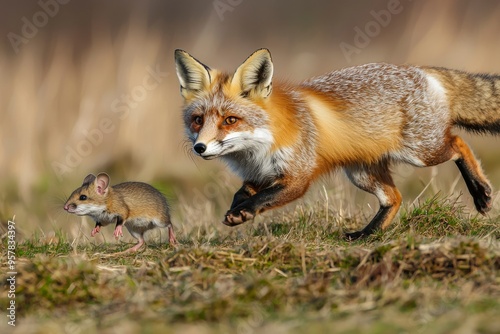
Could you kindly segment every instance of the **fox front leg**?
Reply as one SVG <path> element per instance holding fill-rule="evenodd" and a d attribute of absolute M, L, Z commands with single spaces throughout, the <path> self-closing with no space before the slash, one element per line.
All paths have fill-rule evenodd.
<path fill-rule="evenodd" d="M 235 208 L 248 199 L 257 193 L 257 187 L 251 183 L 249 182 L 244 182 L 243 186 L 235 193 L 230 209 L 231 210 Z"/>
<path fill-rule="evenodd" d="M 244 223 L 245 221 L 253 219 L 257 213 L 264 211 L 264 206 L 270 208 L 273 201 L 280 193 L 284 187 L 283 185 L 276 185 L 264 189 L 245 199 L 248 193 L 245 190 L 241 191 L 241 188 L 235 195 L 235 199 L 231 208 L 226 214 L 223 223 L 229 226 L 235 226 Z"/>
<path fill-rule="evenodd" d="M 242 187 L 235 195 L 231 209 L 226 214 L 223 223 L 229 226 L 236 226 L 254 218 L 256 214 L 260 213 L 266 210 L 285 205 L 296 199 L 300 198 L 306 191 L 309 185 L 302 182 L 295 182 L 290 185 L 282 182 L 263 189 L 257 192 L 244 200 L 245 194 L 249 194 Z M 234 204 L 237 199 L 242 201 L 236 205 Z"/>

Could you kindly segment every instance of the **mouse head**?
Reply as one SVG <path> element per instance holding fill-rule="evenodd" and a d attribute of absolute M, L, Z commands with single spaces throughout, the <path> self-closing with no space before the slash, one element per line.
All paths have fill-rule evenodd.
<path fill-rule="evenodd" d="M 81 186 L 75 190 L 73 192 L 65 203 L 64 208 L 67 212 L 82 216 L 82 215 L 99 216 L 106 208 L 106 199 L 109 193 L 109 185 L 110 177 L 105 173 L 99 173 L 97 176 L 90 174 L 85 177 Z"/>

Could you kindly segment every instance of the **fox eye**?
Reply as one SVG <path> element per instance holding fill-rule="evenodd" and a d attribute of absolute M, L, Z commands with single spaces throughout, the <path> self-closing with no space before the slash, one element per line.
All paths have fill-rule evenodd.
<path fill-rule="evenodd" d="M 81 195 L 79 198 L 79 200 L 83 200 L 82 201 L 87 199 L 87 196 L 85 195 Z"/>
<path fill-rule="evenodd" d="M 236 118 L 237 117 L 231 116 L 225 119 L 224 123 L 228 125 L 231 125 L 236 123 L 238 119 Z"/>
<path fill-rule="evenodd" d="M 200 116 L 195 116 L 193 120 L 196 125 L 202 125 L 203 121 L 203 118 Z"/>

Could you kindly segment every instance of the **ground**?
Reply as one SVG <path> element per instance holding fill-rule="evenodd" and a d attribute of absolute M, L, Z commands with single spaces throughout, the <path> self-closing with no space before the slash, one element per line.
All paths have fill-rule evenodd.
<path fill-rule="evenodd" d="M 65 332 L 77 333 L 101 331 L 108 332 L 142 332 L 237 333 L 267 332 L 278 333 L 322 333 L 326 332 L 353 333 L 392 333 L 411 332 L 434 333 L 498 333 L 500 329 L 500 231 L 497 218 L 476 217 L 454 199 L 435 197 L 413 206 L 408 206 L 390 228 L 364 240 L 349 242 L 344 239 L 341 231 L 363 224 L 361 219 L 345 219 L 332 214 L 320 206 L 305 210 L 298 208 L 293 212 L 268 216 L 239 228 L 208 229 L 199 227 L 178 232 L 179 246 L 151 242 L 136 254 L 113 255 L 130 247 L 128 243 L 110 241 L 100 244 L 71 240 L 61 232 L 48 240 L 36 235 L 18 244 L 16 251 L 16 332 L 54 333 Z M 7 272 L 7 252 L 2 251 L 2 272 Z M 0 329 L 4 333 L 13 329 L 3 320 Z M 1 293 L 2 310 L 6 310 L 7 294 Z M 6 292 L 6 279 L 1 279 Z"/>

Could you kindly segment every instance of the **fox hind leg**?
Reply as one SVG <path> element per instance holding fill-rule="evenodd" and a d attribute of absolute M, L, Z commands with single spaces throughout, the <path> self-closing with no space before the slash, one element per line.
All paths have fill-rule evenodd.
<path fill-rule="evenodd" d="M 484 174 L 480 165 L 468 145 L 459 137 L 456 136 L 452 138 L 451 146 L 454 152 L 453 158 L 463 177 L 469 191 L 473 198 L 476 209 L 483 215 L 491 209 L 491 201 L 492 187 Z"/>
<path fill-rule="evenodd" d="M 389 163 L 385 161 L 375 165 L 365 166 L 359 165 L 346 168 L 346 173 L 351 182 L 359 188 L 370 193 L 375 195 L 379 201 L 380 207 L 377 213 L 367 226 L 362 230 L 345 234 L 349 240 L 353 240 L 368 236 L 380 228 L 385 229 L 389 226 L 400 208 L 402 200 L 402 196 L 395 186 L 389 171 Z"/>

